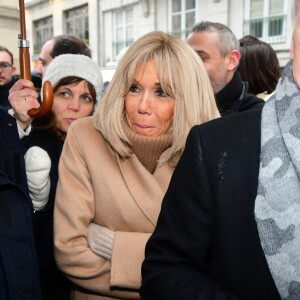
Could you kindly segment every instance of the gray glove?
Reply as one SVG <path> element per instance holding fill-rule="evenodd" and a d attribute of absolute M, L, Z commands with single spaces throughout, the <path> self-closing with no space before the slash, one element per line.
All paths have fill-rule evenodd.
<path fill-rule="evenodd" d="M 94 253 L 106 259 L 107 260 L 111 261 L 112 255 L 113 244 L 115 236 L 115 232 L 105 227 L 98 225 L 94 223 L 91 223 L 88 228 L 88 230 L 87 241 L 90 248 Z"/>

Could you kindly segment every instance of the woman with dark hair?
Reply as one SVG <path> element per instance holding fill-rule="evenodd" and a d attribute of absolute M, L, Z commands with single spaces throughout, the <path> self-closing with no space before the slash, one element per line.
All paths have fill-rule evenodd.
<path fill-rule="evenodd" d="M 43 299 L 69 299 L 69 284 L 67 280 L 60 272 L 56 266 L 53 247 L 53 212 L 58 176 L 58 164 L 66 135 L 71 123 L 78 119 L 90 116 L 101 97 L 102 85 L 102 77 L 99 67 L 91 58 L 83 55 L 65 54 L 57 57 L 51 62 L 46 71 L 43 81 L 42 89 L 46 81 L 50 81 L 53 87 L 53 106 L 49 115 L 41 120 L 34 120 L 26 113 L 32 108 L 38 108 L 37 93 L 34 89 L 33 83 L 25 80 L 19 80 L 10 91 L 9 99 L 13 108 L 13 114 L 17 120 L 19 135 L 24 148 L 27 180 L 34 213 L 33 220 L 35 235 L 36 248 L 38 260 Z"/>
<path fill-rule="evenodd" d="M 248 82 L 249 86 L 248 92 L 256 95 L 261 98 L 266 99 L 275 89 L 279 79 L 281 75 L 280 72 L 280 68 L 276 53 L 272 47 L 268 44 L 251 35 L 248 35 L 240 39 L 240 49 L 241 57 L 238 69 L 241 75 L 243 81 Z"/>

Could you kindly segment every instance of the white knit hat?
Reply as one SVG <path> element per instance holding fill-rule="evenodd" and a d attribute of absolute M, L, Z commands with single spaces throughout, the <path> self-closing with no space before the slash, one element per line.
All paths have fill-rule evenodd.
<path fill-rule="evenodd" d="M 103 86 L 103 80 L 102 75 L 100 69 L 96 63 L 89 57 L 84 55 L 76 54 L 63 54 L 54 58 L 49 65 L 46 70 L 42 83 L 41 97 L 43 101 L 43 86 L 46 81 L 50 81 L 53 88 L 61 79 L 66 77 L 73 76 L 81 78 L 87 81 L 93 85 L 96 92 L 96 96 L 97 104 L 99 104 L 101 98 L 101 94 Z"/>

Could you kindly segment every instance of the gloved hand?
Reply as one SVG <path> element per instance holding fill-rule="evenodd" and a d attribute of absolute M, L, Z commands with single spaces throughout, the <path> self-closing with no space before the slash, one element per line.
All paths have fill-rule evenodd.
<path fill-rule="evenodd" d="M 29 148 L 24 157 L 25 159 L 27 181 L 31 199 L 33 204 L 34 209 L 41 210 L 47 203 L 49 198 L 50 190 L 50 175 L 51 161 L 49 156 L 47 152 L 41 148 L 36 146 L 32 146 L 34 147 Z"/>
<path fill-rule="evenodd" d="M 87 241 L 90 248 L 94 253 L 106 259 L 107 260 L 111 261 L 112 255 L 113 244 L 115 235 L 115 232 L 105 227 L 98 225 L 94 223 L 91 223 L 88 228 L 88 230 Z"/>

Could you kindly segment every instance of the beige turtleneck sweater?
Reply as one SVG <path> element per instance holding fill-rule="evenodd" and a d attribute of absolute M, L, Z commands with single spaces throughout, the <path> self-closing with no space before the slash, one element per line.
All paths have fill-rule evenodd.
<path fill-rule="evenodd" d="M 157 136 L 146 136 L 135 133 L 129 126 L 126 120 L 123 120 L 123 126 L 124 132 L 127 137 L 131 143 L 131 148 L 133 152 L 149 172 L 152 173 L 155 171 L 157 164 L 159 158 L 164 151 L 172 145 L 172 133 L 168 133 Z"/>

